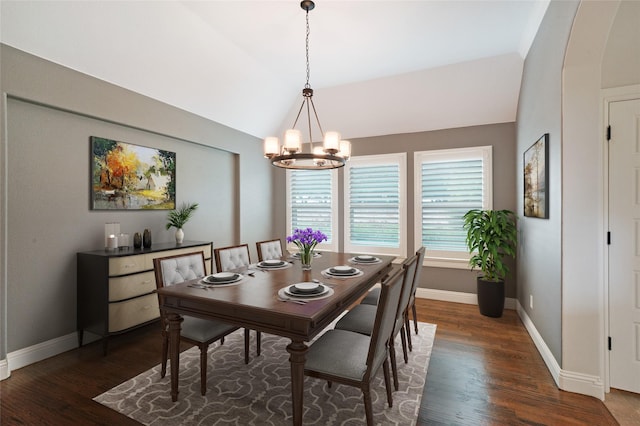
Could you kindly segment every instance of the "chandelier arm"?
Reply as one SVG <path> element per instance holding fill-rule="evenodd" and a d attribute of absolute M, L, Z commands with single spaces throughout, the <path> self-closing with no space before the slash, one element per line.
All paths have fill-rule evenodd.
<path fill-rule="evenodd" d="M 308 122 L 309 140 L 311 152 L 313 153 L 313 142 L 311 124 L 311 119 L 309 103 L 313 104 L 312 98 L 308 98 L 307 101 L 307 114 Z"/>
<path fill-rule="evenodd" d="M 294 129 L 297 123 L 303 108 L 307 99 L 305 98 L 304 98 L 297 115 L 293 125 L 291 128 Z"/>
<path fill-rule="evenodd" d="M 313 109 L 313 110 L 316 120 L 317 123 L 321 133 L 321 137 L 324 138 L 324 132 L 321 126 L 318 115 L 316 110 L 315 105 L 312 98 L 309 98 L 309 100 Z"/>

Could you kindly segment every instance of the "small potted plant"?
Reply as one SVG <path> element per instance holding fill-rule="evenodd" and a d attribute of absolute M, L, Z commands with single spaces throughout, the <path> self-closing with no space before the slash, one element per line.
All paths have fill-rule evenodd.
<path fill-rule="evenodd" d="M 477 279 L 477 292 L 479 309 L 481 314 L 491 317 L 501 317 L 504 308 L 505 294 L 505 284 L 504 280 L 509 271 L 504 259 L 508 257 L 515 258 L 517 243 L 517 228 L 516 223 L 517 217 L 515 213 L 509 210 L 483 210 L 476 209 L 468 211 L 463 217 L 464 221 L 464 228 L 467 232 L 466 243 L 472 256 L 469 261 L 472 270 L 477 267 L 483 272 Z"/>
<path fill-rule="evenodd" d="M 193 203 L 189 204 L 183 203 L 179 209 L 173 210 L 168 213 L 166 228 L 168 230 L 172 227 L 176 228 L 175 238 L 177 244 L 182 244 L 184 237 L 183 227 L 191 217 L 193 213 L 198 207 L 198 203 Z"/>

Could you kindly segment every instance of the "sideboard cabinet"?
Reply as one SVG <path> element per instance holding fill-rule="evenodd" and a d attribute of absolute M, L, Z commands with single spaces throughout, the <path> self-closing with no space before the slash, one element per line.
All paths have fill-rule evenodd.
<path fill-rule="evenodd" d="M 103 337 L 103 352 L 107 354 L 108 338 L 113 335 L 126 332 L 159 319 L 158 297 L 155 293 L 156 286 L 152 260 L 159 257 L 171 256 L 203 250 L 206 262 L 207 274 L 212 272 L 212 242 L 186 241 L 179 245 L 172 243 L 155 243 L 151 248 L 133 249 L 113 251 L 99 250 L 77 253 L 77 326 L 79 346 L 83 345 L 83 332 L 87 331 Z"/>

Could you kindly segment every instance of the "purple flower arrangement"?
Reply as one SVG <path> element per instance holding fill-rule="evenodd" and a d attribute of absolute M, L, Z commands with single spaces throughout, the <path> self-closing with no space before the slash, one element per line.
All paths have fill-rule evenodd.
<path fill-rule="evenodd" d="M 328 240 L 328 238 L 324 233 L 319 230 L 315 231 L 311 228 L 301 229 L 296 228 L 291 236 L 287 236 L 286 241 L 289 243 L 293 243 L 297 245 L 300 251 L 301 264 L 309 266 L 313 255 L 313 250 L 317 244 Z"/>

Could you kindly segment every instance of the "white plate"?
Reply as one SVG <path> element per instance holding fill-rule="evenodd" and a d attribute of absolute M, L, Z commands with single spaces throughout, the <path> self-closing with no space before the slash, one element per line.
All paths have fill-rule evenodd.
<path fill-rule="evenodd" d="M 320 285 L 323 289 L 321 292 L 317 293 L 309 293 L 291 292 L 290 289 L 295 286 L 297 286 L 301 283 L 295 284 L 288 287 L 283 290 L 286 295 L 301 298 L 307 298 L 316 297 L 324 295 L 331 290 L 330 289 L 330 288 L 321 284 L 312 283 L 316 286 Z"/>
<path fill-rule="evenodd" d="M 271 260 L 265 260 L 260 263 L 266 266 L 279 266 L 284 264 L 283 260 L 273 259 Z"/>
<path fill-rule="evenodd" d="M 356 269 L 350 266 L 346 266 L 340 265 L 342 266 L 336 266 L 329 269 L 331 270 L 342 273 L 356 273 Z"/>
<path fill-rule="evenodd" d="M 223 273 L 228 274 L 225 279 L 219 278 L 213 279 L 217 274 L 207 276 L 202 279 L 202 282 L 212 285 L 217 285 L 234 283 L 240 281 L 243 277 L 243 275 L 235 273 Z"/>
<path fill-rule="evenodd" d="M 320 284 L 312 282 L 301 282 L 303 283 L 298 283 L 291 286 L 292 287 L 301 292 L 309 293 L 318 288 L 323 288 Z"/>
<path fill-rule="evenodd" d="M 377 258 L 373 256 L 369 255 L 359 255 L 361 256 L 356 256 L 355 259 L 359 261 L 371 262 L 377 260 Z"/>
<path fill-rule="evenodd" d="M 221 272 L 214 274 L 213 274 L 209 276 L 213 278 L 216 280 L 230 280 L 236 277 L 237 274 L 232 272 Z"/>

